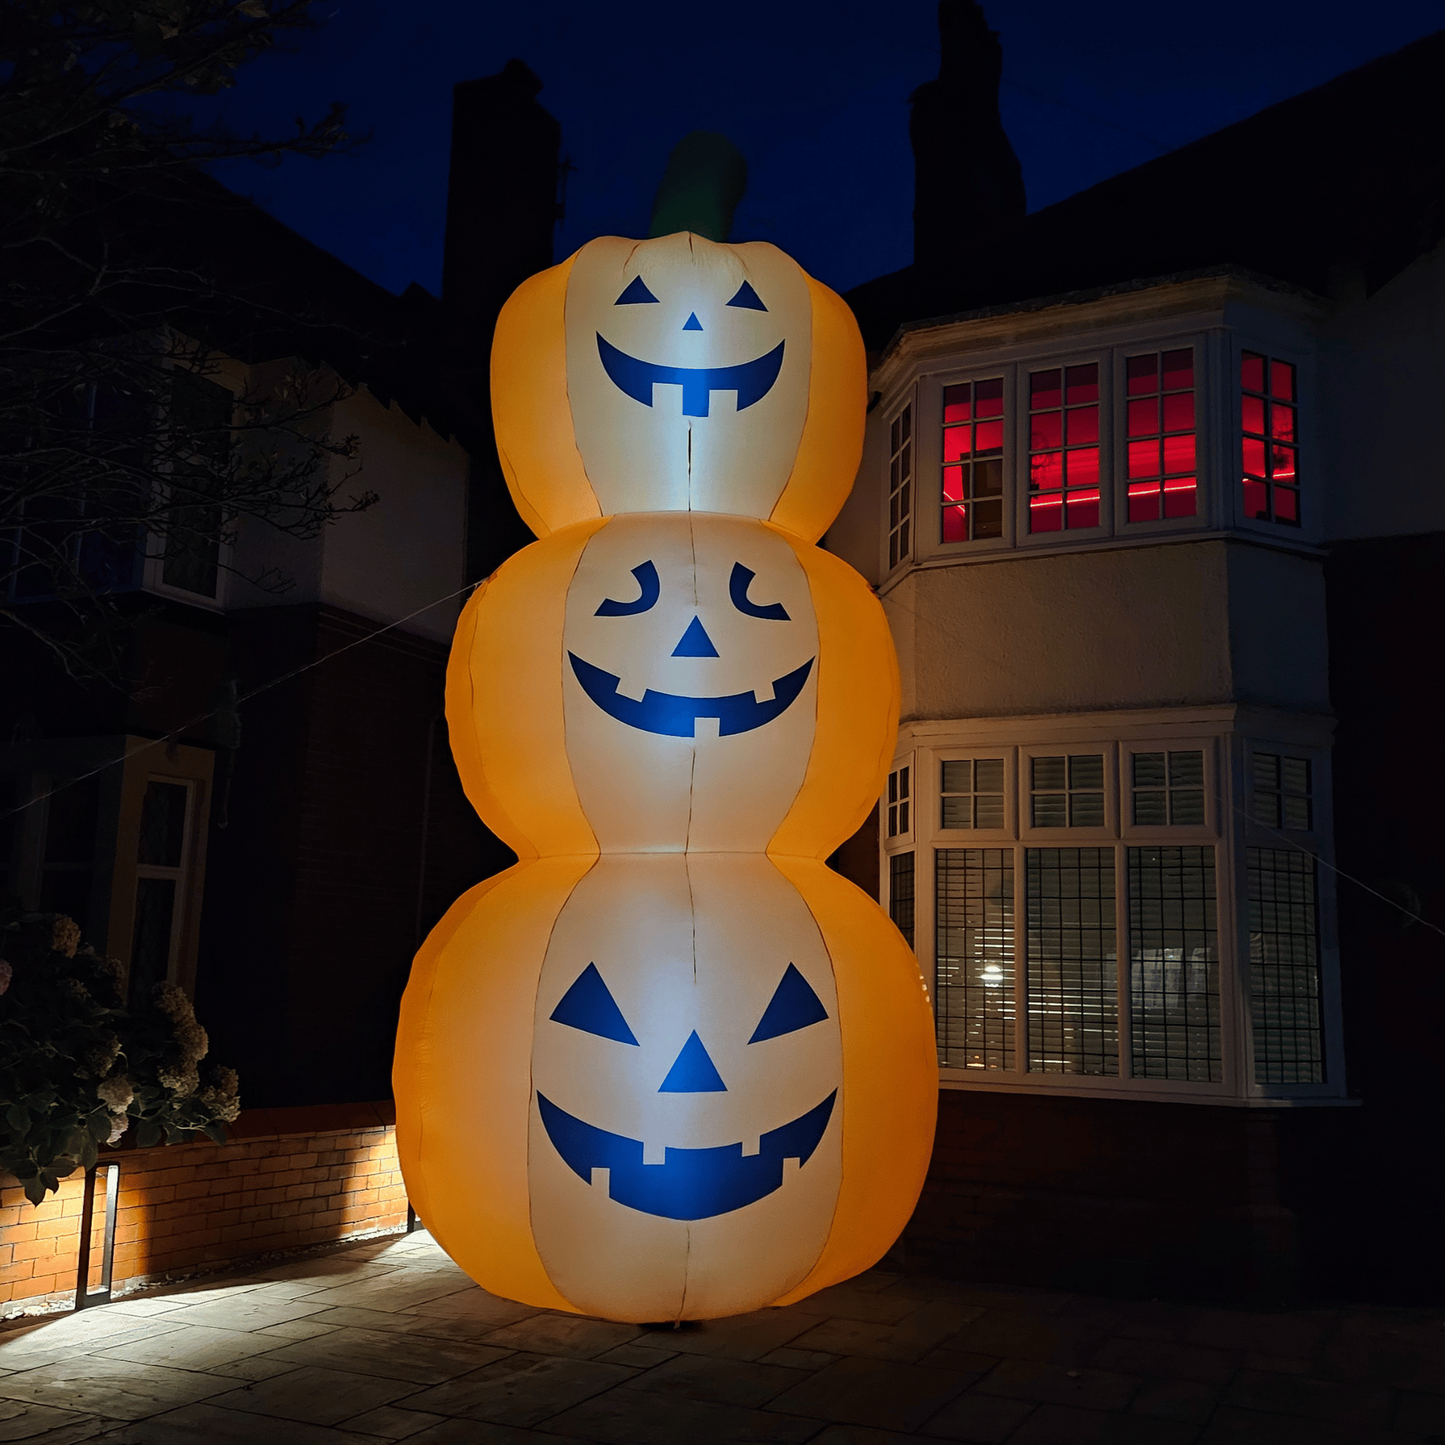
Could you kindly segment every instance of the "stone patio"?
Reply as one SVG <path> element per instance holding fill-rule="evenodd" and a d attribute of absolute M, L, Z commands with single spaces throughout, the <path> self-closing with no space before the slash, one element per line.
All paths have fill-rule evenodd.
<path fill-rule="evenodd" d="M 420 1445 L 507 1445 L 564 1440 L 646 1445 L 776 1442 L 780 1445 L 872 1445 L 929 1440 L 1048 1445 L 1114 1441 L 1127 1445 L 1328 1445 L 1349 1440 L 1391 1445 L 1445 1440 L 1445 1312 L 1353 1308 L 1264 1313 L 1020 1291 L 991 1292 L 876 1271 L 791 1307 L 682 1329 L 642 1328 L 533 1310 L 487 1295 L 468 1280 L 422 1232 L 301 1258 L 254 1273 L 149 1291 L 83 1313 L 17 1321 L 0 1334 L 0 1441 L 301 1445 L 369 1445 L 402 1439 Z"/>

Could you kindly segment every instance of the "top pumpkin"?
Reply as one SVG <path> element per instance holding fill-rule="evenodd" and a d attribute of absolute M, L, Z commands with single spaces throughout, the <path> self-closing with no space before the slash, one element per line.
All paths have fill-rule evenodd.
<path fill-rule="evenodd" d="M 538 537 L 580 521 L 619 513 L 692 510 L 763 519 L 814 542 L 823 534 L 851 490 L 861 454 L 866 396 L 866 360 L 858 328 L 845 302 L 770 243 L 723 244 L 683 231 L 643 242 L 607 236 L 588 243 L 566 261 L 530 278 L 510 297 L 497 322 L 491 358 L 492 407 L 499 455 L 515 504 Z"/>

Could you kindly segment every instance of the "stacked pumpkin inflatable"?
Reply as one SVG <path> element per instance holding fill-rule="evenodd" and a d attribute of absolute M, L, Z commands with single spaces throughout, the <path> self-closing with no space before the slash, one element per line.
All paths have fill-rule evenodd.
<path fill-rule="evenodd" d="M 684 231 L 644 242 L 603 237 L 517 289 L 498 321 L 491 363 L 497 448 L 518 508 L 540 539 L 505 563 L 466 605 L 452 650 L 446 691 L 450 739 L 469 799 L 521 861 L 459 899 L 419 952 L 403 1002 L 395 1074 L 398 1143 L 409 1197 L 440 1245 L 485 1289 L 526 1303 L 628 1321 L 705 1319 L 793 1301 L 872 1266 L 902 1230 L 921 1189 L 932 1142 L 937 1080 L 927 993 L 911 951 L 877 904 L 823 862 L 875 806 L 895 742 L 898 696 L 896 661 L 881 607 L 861 577 L 815 544 L 848 495 L 860 456 L 865 408 L 865 358 L 856 325 L 843 302 L 770 244 L 727 245 Z"/>

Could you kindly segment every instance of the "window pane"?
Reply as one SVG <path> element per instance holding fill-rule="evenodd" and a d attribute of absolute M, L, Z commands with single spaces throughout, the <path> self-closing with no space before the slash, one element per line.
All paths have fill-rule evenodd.
<path fill-rule="evenodd" d="M 1068 760 L 1069 788 L 1102 788 L 1104 779 L 1103 755 L 1071 755 Z"/>
<path fill-rule="evenodd" d="M 912 949 L 914 945 L 914 855 L 910 852 L 892 855 L 889 860 L 889 916 Z"/>
<path fill-rule="evenodd" d="M 1028 1067 L 1031 1071 L 1072 1074 L 1118 1075 L 1116 951 L 1114 908 L 1114 857 L 1112 849 L 1029 849 L 1026 853 L 1027 920 Z"/>
<path fill-rule="evenodd" d="M 1154 439 L 1143 441 L 1129 441 L 1128 446 L 1128 475 L 1130 479 L 1156 477 L 1160 475 L 1160 442 Z"/>
<path fill-rule="evenodd" d="M 972 385 L 966 384 L 952 386 L 944 388 L 944 423 L 948 424 L 970 420 L 972 414 L 971 399 Z M 897 448 L 897 431 L 895 423 L 893 450 Z"/>
<path fill-rule="evenodd" d="M 977 417 L 1001 416 L 1003 412 L 1003 381 L 1001 377 L 975 383 L 975 408 Z"/>
<path fill-rule="evenodd" d="M 1212 847 L 1149 847 L 1128 849 L 1132 1076 L 1211 1082 L 1221 1079 L 1220 1020 L 1214 855 Z"/>
<path fill-rule="evenodd" d="M 143 804 L 136 861 L 143 864 L 177 868 L 181 864 L 188 789 L 182 784 L 153 781 L 148 782 Z"/>
<path fill-rule="evenodd" d="M 997 496 L 1002 493 L 1003 475 L 1002 463 L 999 459 L 976 461 L 972 468 L 973 495 L 982 497 Z"/>
<path fill-rule="evenodd" d="M 972 811 L 972 799 L 970 795 L 944 797 L 941 801 L 941 826 L 945 829 L 969 829 L 973 826 Z"/>
<path fill-rule="evenodd" d="M 1159 407 L 1157 398 L 1150 397 L 1143 399 L 1129 401 L 1127 409 L 1127 425 L 1128 435 L 1132 437 L 1152 436 L 1159 431 Z"/>
<path fill-rule="evenodd" d="M 137 880 L 136 906 L 128 989 L 131 1006 L 135 1007 L 148 1000 L 153 985 L 167 981 L 175 901 L 176 879 L 141 878 Z"/>
<path fill-rule="evenodd" d="M 966 509 L 962 506 L 946 506 L 943 513 L 942 540 L 948 542 L 967 540 L 967 526 Z"/>
<path fill-rule="evenodd" d="M 1265 477 L 1265 443 L 1261 440 L 1245 437 L 1243 441 L 1243 468 L 1246 474 L 1258 477 Z"/>
<path fill-rule="evenodd" d="M 1242 353 L 1241 366 L 1241 385 L 1244 390 L 1263 393 L 1265 389 L 1264 379 L 1265 373 L 1264 356 L 1246 350 Z"/>
<path fill-rule="evenodd" d="M 1194 386 L 1193 372 L 1192 347 L 1164 353 L 1162 359 L 1163 386 L 1165 391 L 1190 389 Z"/>
<path fill-rule="evenodd" d="M 1055 757 L 1034 757 L 1031 761 L 1031 786 L 1035 789 L 1063 789 L 1066 785 L 1067 758 L 1061 756 Z"/>
<path fill-rule="evenodd" d="M 1005 823 L 1004 802 L 1003 794 L 992 794 L 982 793 L 975 796 L 975 826 L 980 829 L 1002 829 Z"/>
<path fill-rule="evenodd" d="M 1003 437 L 1003 423 L 999 421 L 979 422 L 975 428 L 975 452 L 993 452 L 1001 450 Z"/>
<path fill-rule="evenodd" d="M 1127 390 L 1129 395 L 1142 395 L 1156 392 L 1158 388 L 1158 357 L 1155 353 L 1128 358 L 1126 363 L 1127 377 Z"/>
<path fill-rule="evenodd" d="M 975 764 L 975 787 L 978 792 L 1002 793 L 1004 786 L 1004 764 L 1002 759 L 978 759 Z"/>
<path fill-rule="evenodd" d="M 1046 412 L 1030 417 L 1030 444 L 1032 449 L 1039 450 L 1062 445 L 1062 412 Z"/>
<path fill-rule="evenodd" d="M 1205 822 L 1204 797 L 1203 791 L 1199 789 L 1171 789 L 1170 794 L 1170 824 L 1177 826 L 1202 826 Z"/>
<path fill-rule="evenodd" d="M 941 849 L 936 851 L 936 973 L 935 1004 L 940 1064 L 954 1067 L 1005 1070 L 1014 1068 L 1014 985 L 1013 854 L 1011 849 Z"/>
<path fill-rule="evenodd" d="M 1091 444 L 1098 440 L 1099 432 L 1098 408 L 1094 406 L 1071 409 L 1067 414 L 1067 441 L 1070 446 Z"/>
<path fill-rule="evenodd" d="M 1037 828 L 1054 827 L 1067 827 L 1068 821 L 1067 794 L 1046 794 L 1040 793 L 1032 796 L 1032 826 Z"/>
<path fill-rule="evenodd" d="M 1251 1007 L 1256 1081 L 1263 1084 L 1319 1083 L 1324 1081 L 1321 1023 L 1314 859 L 1294 849 L 1248 848 Z"/>
<path fill-rule="evenodd" d="M 1102 793 L 1071 793 L 1069 801 L 1070 827 L 1103 827 L 1105 820 L 1104 800 Z"/>
<path fill-rule="evenodd" d="M 1067 368 L 1065 382 L 1065 401 L 1071 405 L 1098 401 L 1098 364 L 1085 364 Z"/>
<path fill-rule="evenodd" d="M 1097 447 L 1087 447 L 1065 453 L 1067 460 L 1067 484 L 1070 489 L 1078 487 L 1093 487 L 1097 485 L 1099 474 L 1099 451 Z M 1078 525 L 1071 521 L 1070 525 Z"/>
<path fill-rule="evenodd" d="M 975 539 L 1001 537 L 1003 528 L 1002 500 L 979 500 L 973 504 L 974 520 L 973 534 Z"/>
<path fill-rule="evenodd" d="M 1266 429 L 1265 414 L 1266 403 L 1260 398 L 1245 396 L 1242 400 L 1241 418 L 1243 431 L 1263 435 Z"/>
<path fill-rule="evenodd" d="M 1169 474 L 1192 473 L 1195 469 L 1195 438 L 1193 434 L 1165 437 L 1163 442 L 1164 472 Z"/>
<path fill-rule="evenodd" d="M 1167 782 L 1166 767 L 1166 754 L 1162 753 L 1133 753 L 1132 758 L 1132 779 L 1135 787 L 1161 787 Z"/>
<path fill-rule="evenodd" d="M 1295 367 L 1291 364 L 1277 360 L 1270 363 L 1270 394 L 1277 399 L 1289 401 L 1295 399 Z"/>
<path fill-rule="evenodd" d="M 1192 430 L 1195 424 L 1194 397 L 1192 391 L 1180 394 L 1165 396 L 1163 400 L 1163 427 L 1165 431 L 1179 431 Z"/>
<path fill-rule="evenodd" d="M 1171 479 L 1164 484 L 1165 517 L 1175 518 L 1196 515 L 1196 486 L 1195 477 Z"/>
<path fill-rule="evenodd" d="M 1155 791 L 1138 790 L 1133 795 L 1133 821 L 1135 825 L 1146 826 L 1162 826 L 1168 823 L 1167 793 L 1163 790 Z"/>
<path fill-rule="evenodd" d="M 971 454 L 972 440 L 972 428 L 967 426 L 946 428 L 943 435 L 943 459 L 945 463 L 954 462 Z"/>
<path fill-rule="evenodd" d="M 1061 385 L 1063 376 L 1059 369 L 1030 374 L 1030 406 L 1035 410 L 1060 406 L 1062 399 Z"/>
<path fill-rule="evenodd" d="M 1168 755 L 1168 778 L 1171 786 L 1192 785 L 1203 784 L 1203 753 L 1200 749 L 1188 751 L 1171 751 Z"/>
<path fill-rule="evenodd" d="M 942 792 L 947 793 L 970 792 L 972 787 L 972 761 L 967 759 L 943 761 L 942 766 Z"/>

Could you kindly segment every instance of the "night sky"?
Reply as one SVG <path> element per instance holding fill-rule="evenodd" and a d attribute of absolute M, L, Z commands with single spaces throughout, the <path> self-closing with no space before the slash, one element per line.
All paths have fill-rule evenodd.
<path fill-rule="evenodd" d="M 352 155 L 288 162 L 278 169 L 228 168 L 221 177 L 305 235 L 394 292 L 414 281 L 439 292 L 452 84 L 496 71 L 513 55 L 524 59 L 545 82 L 539 99 L 563 124 L 563 152 L 572 162 L 556 253 L 560 259 L 597 234 L 645 235 L 653 191 L 672 145 L 691 128 L 720 129 L 736 142 L 749 160 L 749 187 L 735 220 L 733 238 L 771 240 L 839 290 L 911 260 L 912 160 L 907 138 L 908 94 L 938 71 L 935 0 L 737 0 L 727 5 L 581 0 L 336 0 L 328 22 L 292 49 L 251 63 L 222 105 L 224 118 L 239 129 L 283 129 L 295 114 L 317 115 L 332 98 L 348 102 L 353 129 L 372 138 Z M 1365 7 L 1332 0 L 1220 0 L 1212 5 L 1120 0 L 1087 5 L 1059 0 L 986 0 L 986 14 L 1004 43 L 1003 118 L 1023 167 L 1032 211 L 1445 26 L 1445 0 L 1387 0 Z M 1289 204 L 1288 157 L 1260 157 L 1280 172 L 1282 205 Z"/>

